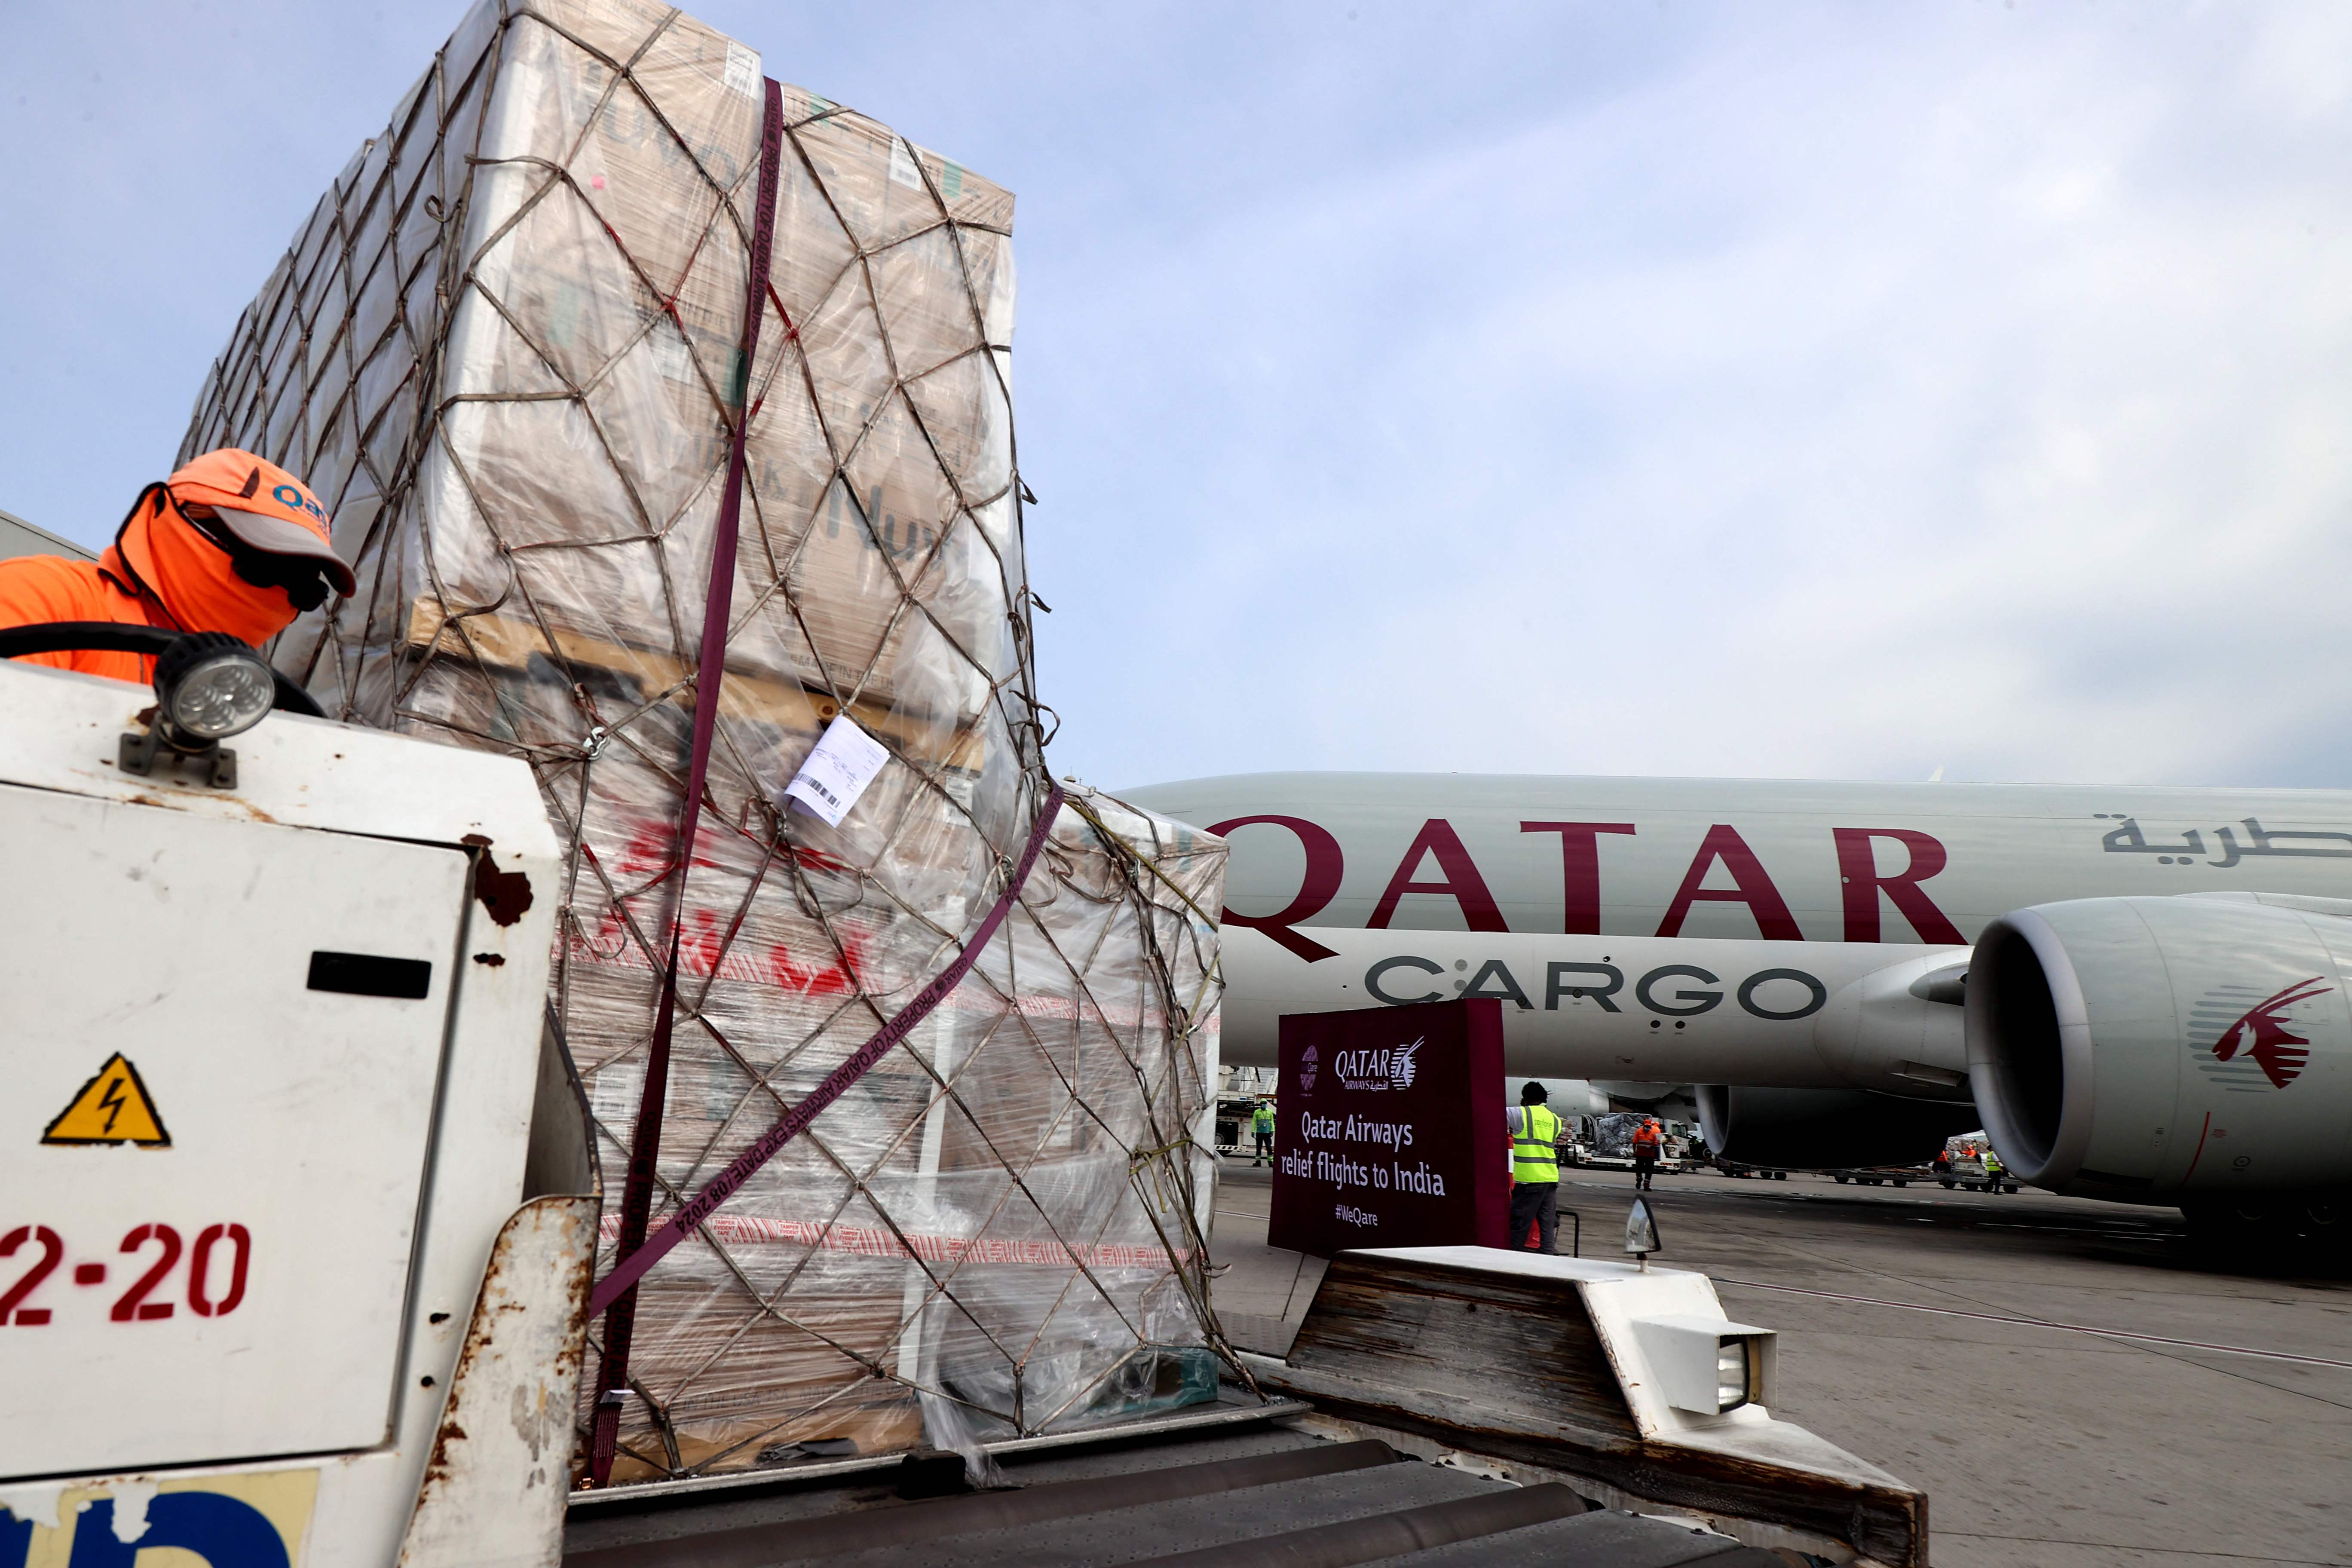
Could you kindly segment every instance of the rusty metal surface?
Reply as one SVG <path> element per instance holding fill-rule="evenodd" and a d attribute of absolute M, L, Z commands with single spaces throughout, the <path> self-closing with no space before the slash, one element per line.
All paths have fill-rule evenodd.
<path fill-rule="evenodd" d="M 403 1568 L 443 1568 L 460 1563 L 491 1568 L 549 1568 L 560 1559 L 564 1503 L 569 1489 L 572 1421 L 587 1327 L 586 1302 L 597 1215 L 596 1199 L 586 1195 L 549 1195 L 529 1201 L 514 1214 L 498 1237 L 458 1358 L 398 1560 Z"/>
<path fill-rule="evenodd" d="M 474 881 L 474 896 L 499 926 L 513 926 L 532 906 L 536 898 L 529 877 L 521 871 L 503 869 L 497 866 L 491 839 L 480 834 L 467 834 L 461 841 L 477 851 Z"/>

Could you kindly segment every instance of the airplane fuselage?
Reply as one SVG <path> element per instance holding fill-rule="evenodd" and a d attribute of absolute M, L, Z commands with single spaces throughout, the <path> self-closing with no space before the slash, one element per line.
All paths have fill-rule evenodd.
<path fill-rule="evenodd" d="M 1923 784 L 1434 774 L 1271 773 L 1193 780 L 1121 792 L 1138 804 L 1227 837 L 1225 1060 L 1271 1064 L 1281 1013 L 1480 995 L 1504 1004 L 1507 1070 L 1554 1077 L 1869 1088 L 1922 1098 L 1967 1098 L 1956 976 L 1978 931 L 1995 918 L 2027 906 L 2092 897 L 2239 890 L 2352 898 L 2352 792 L 2132 786 Z"/>

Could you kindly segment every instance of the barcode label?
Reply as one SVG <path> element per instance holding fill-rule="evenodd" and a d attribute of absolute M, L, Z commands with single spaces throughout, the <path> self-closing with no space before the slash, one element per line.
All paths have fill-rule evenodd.
<path fill-rule="evenodd" d="M 888 760 L 889 752 L 845 714 L 835 719 L 783 793 L 784 803 L 798 802 L 807 812 L 837 827 Z"/>

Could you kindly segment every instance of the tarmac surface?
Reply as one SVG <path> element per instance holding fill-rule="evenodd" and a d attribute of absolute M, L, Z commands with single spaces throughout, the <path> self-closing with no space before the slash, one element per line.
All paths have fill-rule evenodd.
<path fill-rule="evenodd" d="M 2352 1281 L 2221 1271 L 2192 1257 L 2178 1213 L 2025 1193 L 1996 1195 L 1926 1185 L 1860 1187 L 1797 1173 L 1777 1183 L 1706 1173 L 1659 1176 L 1653 1197 L 1666 1263 L 1709 1272 L 1731 1318 L 1780 1332 L 1779 1414 L 1928 1491 L 1932 1562 L 1939 1568 L 2087 1568 L 2352 1564 Z M 1245 1348 L 1281 1354 L 1311 1300 L 1324 1265 L 1265 1245 L 1272 1171 L 1227 1157 L 1215 1203 L 1213 1300 L 1229 1335 Z M 1620 1258 L 1632 1177 L 1620 1172 L 1565 1172 L 1559 1201 L 1582 1214 L 1584 1255 Z"/>

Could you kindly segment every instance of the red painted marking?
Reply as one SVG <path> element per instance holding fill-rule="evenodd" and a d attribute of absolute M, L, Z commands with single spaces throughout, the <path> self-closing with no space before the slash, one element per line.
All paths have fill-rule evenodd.
<path fill-rule="evenodd" d="M 1912 926 L 1921 942 L 1961 944 L 1966 939 L 1919 884 L 1939 874 L 1949 862 L 1946 846 L 1927 833 L 1897 828 L 1867 829 L 1841 827 L 1832 829 L 1840 866 L 1844 919 L 1844 941 L 1849 942 L 1881 942 L 1881 891 Z M 1905 870 L 1891 874 L 1878 870 L 1873 839 L 1888 838 L 1902 844 L 1910 857 Z"/>
<path fill-rule="evenodd" d="M 0 1298 L 0 1324 L 12 1322 L 21 1326 L 39 1326 L 51 1321 L 47 1309 L 23 1309 L 22 1304 L 58 1266 L 63 1256 L 63 1242 L 49 1227 L 19 1226 L 0 1238 L 0 1258 L 12 1257 L 27 1239 L 36 1241 L 43 1247 L 43 1258 Z"/>
<path fill-rule="evenodd" d="M 624 1213 L 617 1265 L 591 1292 L 590 1315 L 602 1315 L 685 1236 L 699 1226 L 786 1142 L 794 1138 L 960 985 L 1016 903 L 1062 806 L 1064 796 L 1059 784 L 1050 784 L 1023 853 L 1001 897 L 965 942 L 961 952 L 878 1031 L 671 1216 L 662 1228 L 633 1247 L 630 1226 L 646 1223 L 645 1215 Z"/>
<path fill-rule="evenodd" d="M 241 1302 L 246 1292 L 250 1250 L 250 1234 L 241 1224 L 215 1224 L 199 1234 L 192 1250 L 188 1285 L 188 1304 L 201 1317 L 226 1315 Z M 225 1239 L 235 1247 L 226 1292 L 215 1302 L 205 1295 L 213 1248 Z"/>
<path fill-rule="evenodd" d="M 2210 1128 L 2211 1111 L 2205 1114 L 2203 1126 L 2200 1130 L 2200 1137 L 2189 1167 L 2184 1173 L 2182 1179 L 2184 1184 L 2193 1173 L 2201 1155 Z"/>
<path fill-rule="evenodd" d="M 1509 929 L 1465 846 L 1446 818 L 1427 819 L 1407 849 L 1367 922 L 1367 929 L 1387 929 L 1404 894 L 1418 893 L 1454 899 L 1469 930 L 1502 933 Z M 1415 880 L 1422 862 L 1433 856 L 1442 879 L 1432 881 Z"/>
<path fill-rule="evenodd" d="M 1315 916 L 1330 903 L 1340 889 L 1344 874 L 1344 853 L 1337 838 L 1322 826 L 1301 817 L 1271 815 L 1231 818 L 1212 826 L 1208 831 L 1223 836 L 1242 826 L 1265 823 L 1286 827 L 1298 838 L 1306 861 L 1300 889 L 1286 908 L 1269 916 L 1245 916 L 1224 907 L 1221 915 L 1223 924 L 1260 931 L 1295 955 L 1309 963 L 1338 955 L 1335 951 L 1291 928 Z"/>
<path fill-rule="evenodd" d="M 1730 824 L 1712 825 L 1673 898 L 1656 933 L 1661 938 L 1677 937 L 1694 901 L 1743 902 L 1749 908 L 1765 941 L 1803 941 L 1802 934 L 1787 904 L 1752 849 Z M 1737 885 L 1732 889 L 1708 889 L 1700 886 L 1718 860 L 1727 868 Z"/>
<path fill-rule="evenodd" d="M 1630 836 L 1637 832 L 1633 824 L 1539 821 L 1522 821 L 1521 833 L 1557 833 L 1560 835 L 1563 869 L 1563 933 L 1568 934 L 1600 934 L 1601 908 L 1597 837 L 1601 833 Z"/>
<path fill-rule="evenodd" d="M 143 1304 L 143 1300 L 178 1262 L 183 1248 L 180 1236 L 173 1227 L 163 1225 L 141 1225 L 126 1235 L 119 1249 L 125 1254 L 135 1254 L 152 1239 L 163 1247 L 162 1258 L 111 1307 L 110 1317 L 113 1321 L 152 1321 L 170 1317 L 174 1310 L 170 1303 Z"/>
<path fill-rule="evenodd" d="M 88 1286 L 100 1284 L 106 1280 L 108 1273 L 107 1266 L 101 1262 L 77 1264 L 74 1272 L 74 1282 L 79 1286 Z"/>
<path fill-rule="evenodd" d="M 793 961 L 784 942 L 765 946 L 737 941 L 740 926 L 721 931 L 715 912 L 700 910 L 679 929 L 679 973 L 781 985 L 804 994 L 849 995 L 866 988 L 863 967 L 867 934 L 853 928 L 843 931 L 841 963 Z M 575 937 L 569 945 L 572 955 L 583 962 L 640 969 L 658 969 L 631 937 L 618 910 L 607 907 L 593 937 Z"/>

